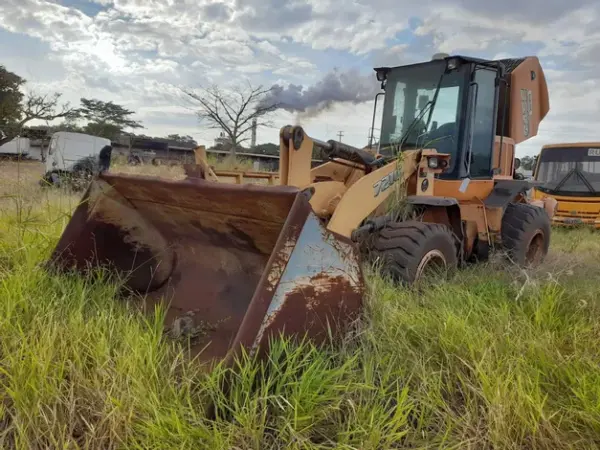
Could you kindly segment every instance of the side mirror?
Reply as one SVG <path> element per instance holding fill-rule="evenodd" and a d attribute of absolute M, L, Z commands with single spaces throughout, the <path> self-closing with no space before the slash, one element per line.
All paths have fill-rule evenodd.
<path fill-rule="evenodd" d="M 432 121 L 431 127 L 431 131 L 433 131 L 437 130 L 438 126 L 438 122 L 436 121 Z"/>
<path fill-rule="evenodd" d="M 519 169 L 521 165 L 521 160 L 519 158 L 515 158 L 514 165 L 515 170 Z"/>

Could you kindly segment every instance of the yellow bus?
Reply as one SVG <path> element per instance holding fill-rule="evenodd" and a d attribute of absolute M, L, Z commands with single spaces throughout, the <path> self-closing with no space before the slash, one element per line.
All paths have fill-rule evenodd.
<path fill-rule="evenodd" d="M 533 173 L 534 185 L 532 195 L 533 199 L 542 200 L 546 197 L 554 198 L 558 203 L 556 213 L 553 218 L 553 224 L 571 226 L 580 224 L 587 225 L 600 229 L 600 142 L 582 142 L 576 143 L 552 144 L 543 146 L 536 160 Z"/>

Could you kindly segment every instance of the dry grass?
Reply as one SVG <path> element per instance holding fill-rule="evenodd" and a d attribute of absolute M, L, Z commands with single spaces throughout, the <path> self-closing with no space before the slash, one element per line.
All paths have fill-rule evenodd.
<path fill-rule="evenodd" d="M 23 192 L 23 190 L 35 189 L 40 178 L 44 174 L 45 168 L 43 163 L 36 161 L 24 161 L 4 160 L 0 159 L 0 196 L 12 195 L 17 192 Z M 155 165 L 150 164 L 130 165 L 126 163 L 126 158 L 115 158 L 115 162 L 111 167 L 111 172 L 130 174 L 139 174 L 171 179 L 181 179 L 185 178 L 183 167 L 179 163 Z M 247 159 L 226 157 L 222 159 L 218 159 L 210 154 L 207 161 L 215 170 L 253 171 L 253 162 Z M 25 196 L 30 197 L 28 191 Z"/>
<path fill-rule="evenodd" d="M 32 173 L 26 193 L 5 203 L 0 211 L 0 447 L 24 449 L 59 448 L 104 449 L 121 448 L 158 449 L 386 449 L 401 448 L 490 449 L 593 449 L 600 447 L 600 321 L 600 264 L 600 236 L 587 230 L 554 230 L 549 260 L 535 272 L 518 271 L 494 259 L 488 264 L 466 268 L 444 283 L 423 291 L 398 289 L 378 277 L 370 277 L 370 291 L 361 332 L 332 348 L 318 350 L 308 344 L 275 343 L 270 360 L 263 364 L 244 357 L 232 371 L 219 367 L 205 374 L 162 335 L 162 311 L 144 318 L 116 298 L 117 287 L 103 280 L 51 275 L 40 268 L 67 222 L 78 197 L 36 187 L 33 165 L 17 173 Z M 15 193 L 15 181 L 2 169 L 3 189 Z M 215 415 L 209 415 L 205 405 L 216 403 Z M 226 378 L 232 387 L 226 393 L 220 389 Z"/>
<path fill-rule="evenodd" d="M 160 165 L 156 166 L 149 164 L 143 164 L 141 165 L 112 165 L 110 171 L 114 173 L 141 175 L 157 177 L 176 180 L 185 178 L 185 174 L 182 165 Z"/>
<path fill-rule="evenodd" d="M 7 160 L 0 160 L 0 196 L 3 197 L 16 194 L 22 191 L 23 188 L 30 189 L 36 187 L 36 181 L 44 174 L 44 167 L 42 163 L 36 162 L 19 162 Z"/>

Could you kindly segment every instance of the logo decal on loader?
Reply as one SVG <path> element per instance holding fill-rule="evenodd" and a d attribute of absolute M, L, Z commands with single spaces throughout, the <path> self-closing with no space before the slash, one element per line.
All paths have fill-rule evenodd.
<path fill-rule="evenodd" d="M 532 104 L 532 91 L 528 89 L 521 89 L 521 106 L 522 110 L 523 130 L 523 137 L 529 137 L 530 133 L 530 121 L 532 114 L 533 105 Z"/>
<path fill-rule="evenodd" d="M 381 193 L 385 191 L 391 187 L 399 178 L 399 170 L 395 170 L 387 175 L 383 177 L 373 185 L 374 191 L 374 197 L 376 197 Z"/>

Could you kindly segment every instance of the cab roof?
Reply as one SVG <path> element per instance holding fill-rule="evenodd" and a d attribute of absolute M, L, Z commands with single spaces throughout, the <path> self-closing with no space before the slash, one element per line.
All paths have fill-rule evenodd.
<path fill-rule="evenodd" d="M 559 143 L 547 144 L 542 146 L 542 150 L 546 149 L 555 148 L 577 148 L 596 147 L 600 148 L 600 142 L 596 141 L 589 141 L 587 142 L 571 142 Z"/>
<path fill-rule="evenodd" d="M 465 63 L 474 63 L 495 66 L 500 65 L 503 67 L 505 75 L 510 73 L 516 69 L 519 65 L 529 57 L 513 58 L 490 60 L 465 56 L 459 55 L 452 55 L 438 59 L 433 59 L 426 61 L 405 65 L 393 66 L 384 66 L 373 68 L 376 72 L 381 70 L 388 71 L 394 69 L 401 68 L 422 66 L 439 61 L 446 61 L 450 59 L 458 59 Z"/>

